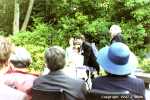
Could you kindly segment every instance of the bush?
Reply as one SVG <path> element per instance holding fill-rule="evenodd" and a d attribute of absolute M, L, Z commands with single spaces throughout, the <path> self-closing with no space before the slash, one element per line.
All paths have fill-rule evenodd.
<path fill-rule="evenodd" d="M 0 31 L 0 35 L 3 35 L 4 36 L 8 34 L 3 31 Z"/>
<path fill-rule="evenodd" d="M 150 60 L 146 59 L 141 59 L 140 65 L 143 70 L 145 71 L 143 72 L 149 73 L 150 71 Z"/>
<path fill-rule="evenodd" d="M 123 31 L 123 35 L 125 42 L 131 49 L 135 54 L 141 58 L 144 57 L 144 50 L 147 48 L 143 47 L 143 41 L 145 36 L 149 36 L 150 30 L 149 25 L 150 21 L 149 18 L 150 18 L 149 14 L 150 10 L 149 5 L 150 4 L 149 0 L 106 0 L 102 1 L 92 0 L 72 0 L 68 1 L 64 0 L 54 0 L 46 1 L 37 0 L 33 9 L 33 17 L 39 16 L 37 17 L 43 16 L 44 20 L 47 24 L 45 24 L 41 18 L 33 18 L 34 24 L 30 23 L 32 32 L 29 31 L 16 34 L 15 36 L 12 36 L 12 39 L 15 43 L 17 45 L 23 46 L 29 49 L 32 54 L 34 62 L 31 66 L 35 69 L 42 69 L 38 66 L 42 66 L 43 60 L 42 55 L 46 47 L 53 45 L 59 45 L 65 48 L 68 44 L 68 41 L 70 37 L 78 36 L 84 34 L 87 39 L 91 42 L 95 42 L 99 49 L 104 46 L 109 44 L 110 36 L 109 38 L 108 33 L 109 27 L 113 24 L 120 24 Z M 36 60 L 39 58 L 41 60 Z M 141 63 L 143 66 L 142 62 Z"/>
<path fill-rule="evenodd" d="M 30 68 L 35 70 L 39 70 L 41 71 L 44 64 L 43 54 L 45 49 L 46 48 L 50 45 L 51 45 L 49 41 L 48 40 L 48 36 L 53 33 L 53 29 L 54 30 L 51 26 L 49 26 L 43 23 L 40 23 L 36 24 L 36 25 L 32 32 L 26 31 L 28 32 L 22 32 L 15 34 L 16 35 L 10 37 L 15 44 L 15 45 L 20 46 L 27 48 L 27 50 L 29 50 L 32 56 L 33 62 L 30 67 Z"/>
<path fill-rule="evenodd" d="M 143 51 L 144 47 L 143 49 L 144 40 L 145 34 L 146 36 L 145 30 L 142 24 L 138 24 L 134 22 L 127 23 L 123 22 L 121 24 L 122 30 L 123 32 L 122 33 L 126 44 L 130 47 L 133 52 L 137 54 L 137 56 L 141 56 L 139 57 L 143 56 L 144 53 L 141 53 L 139 52 Z"/>
<path fill-rule="evenodd" d="M 29 66 L 29 69 L 32 70 L 38 71 L 42 71 L 44 67 L 44 54 L 45 48 L 41 46 L 29 45 L 24 45 L 25 48 L 30 51 L 32 58 L 33 63 Z"/>
<path fill-rule="evenodd" d="M 98 48 L 100 48 L 104 47 L 104 46 L 109 44 L 109 37 L 108 30 L 109 32 L 109 27 L 111 24 L 110 22 L 103 18 L 98 18 L 94 20 L 89 22 L 89 24 L 84 28 L 85 34 L 85 35 L 90 42 L 95 42 L 97 44 Z"/>

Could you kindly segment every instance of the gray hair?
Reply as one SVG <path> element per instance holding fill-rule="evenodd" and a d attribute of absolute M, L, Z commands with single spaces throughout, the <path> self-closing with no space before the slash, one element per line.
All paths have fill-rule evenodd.
<path fill-rule="evenodd" d="M 5 37 L 1 36 L 0 37 L 0 62 L 7 61 L 8 61 L 9 58 L 11 53 L 13 50 L 13 45 L 9 39 Z"/>
<path fill-rule="evenodd" d="M 58 46 L 53 46 L 49 48 L 48 48 L 45 53 L 45 58 L 47 66 L 50 70 L 51 71 L 56 71 L 60 69 L 64 68 L 65 64 L 65 50 L 62 48 Z"/>
<path fill-rule="evenodd" d="M 122 31 L 120 26 L 118 25 L 112 25 L 110 28 L 109 32 L 112 36 L 116 36 L 117 34 L 121 34 Z"/>
<path fill-rule="evenodd" d="M 10 60 L 11 62 L 15 67 L 22 68 L 26 67 L 30 65 L 32 61 L 31 55 L 25 48 L 21 47 L 17 47 L 14 52 L 10 55 Z"/>

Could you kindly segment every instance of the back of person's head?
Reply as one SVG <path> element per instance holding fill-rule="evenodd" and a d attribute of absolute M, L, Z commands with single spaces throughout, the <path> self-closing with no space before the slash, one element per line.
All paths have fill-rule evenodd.
<path fill-rule="evenodd" d="M 121 34 L 122 31 L 120 26 L 118 25 L 112 25 L 110 28 L 109 32 L 111 35 L 113 37 L 119 34 Z"/>
<path fill-rule="evenodd" d="M 25 68 L 29 66 L 31 64 L 32 60 L 31 55 L 25 48 L 21 47 L 16 47 L 14 52 L 11 54 L 10 59 L 11 63 L 15 66 L 13 67 L 20 68 Z"/>
<path fill-rule="evenodd" d="M 56 71 L 63 68 L 65 65 L 65 50 L 59 46 L 53 46 L 49 48 L 48 48 L 45 53 L 45 58 L 47 66 L 50 70 L 51 71 Z"/>
<path fill-rule="evenodd" d="M 1 65 L 5 64 L 8 60 L 13 49 L 13 46 L 10 40 L 9 39 L 2 36 L 0 36 L 0 65 Z"/>
<path fill-rule="evenodd" d="M 106 71 L 111 74 L 116 75 L 127 75 L 133 72 L 134 71 L 135 71 L 136 66 L 137 68 L 138 62 L 136 56 L 132 53 L 126 44 L 119 42 L 115 42 L 117 43 L 114 43 L 110 46 L 108 48 L 108 46 L 101 49 L 98 54 L 97 61 L 104 69 Z"/>

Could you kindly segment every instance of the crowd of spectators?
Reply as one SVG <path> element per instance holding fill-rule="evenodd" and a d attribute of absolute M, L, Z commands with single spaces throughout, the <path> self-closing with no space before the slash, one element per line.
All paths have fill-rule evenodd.
<path fill-rule="evenodd" d="M 70 46 L 66 50 L 61 47 L 57 45 L 51 46 L 45 50 L 44 58 L 45 64 L 45 70 L 39 75 L 33 73 L 28 70 L 28 68 L 32 62 L 32 58 L 30 53 L 25 48 L 16 46 L 8 39 L 6 37 L 0 36 L 0 95 L 0 100 L 32 100 L 32 89 L 45 90 L 49 90 L 57 88 L 63 89 L 67 93 L 66 96 L 67 100 L 85 100 L 85 96 L 88 90 L 93 89 L 111 91 L 119 91 L 126 90 L 130 92 L 134 96 L 141 96 L 145 99 L 145 88 L 143 80 L 131 75 L 135 70 L 138 65 L 138 60 L 134 54 L 124 42 L 123 44 L 121 33 L 121 28 L 117 25 L 112 25 L 109 32 L 111 36 L 111 41 L 110 45 L 107 45 L 98 51 L 96 46 L 92 46 L 93 44 L 86 41 L 84 36 L 78 37 L 71 37 L 69 41 Z M 99 76 L 100 68 L 101 68 L 104 70 L 106 74 L 105 76 Z M 97 72 L 97 76 L 92 76 L 93 70 Z M 72 70 L 64 70 L 68 68 Z"/>

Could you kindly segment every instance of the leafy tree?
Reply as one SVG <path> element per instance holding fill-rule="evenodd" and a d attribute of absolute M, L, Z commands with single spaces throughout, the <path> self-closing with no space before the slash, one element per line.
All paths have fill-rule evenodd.
<path fill-rule="evenodd" d="M 35 24 L 36 25 L 32 31 L 31 33 L 30 31 L 18 33 L 15 35 L 11 36 L 12 41 L 14 42 L 16 46 L 22 46 L 26 48 L 31 52 L 32 56 L 33 62 L 30 67 L 31 69 L 38 70 L 42 70 L 42 68 L 44 64 L 43 53 L 45 49 L 46 48 L 50 45 L 48 39 L 48 35 L 52 33 L 53 32 L 53 28 L 43 23 L 39 23 L 41 19 L 33 19 L 36 21 Z"/>
<path fill-rule="evenodd" d="M 32 9 L 34 4 L 34 0 L 30 0 L 28 8 L 25 19 L 22 26 L 21 31 L 25 31 L 29 21 Z"/>
<path fill-rule="evenodd" d="M 13 10 L 14 12 L 13 5 L 13 0 L 0 0 L 0 31 L 3 31 L 4 34 L 2 35 L 8 35 L 12 32 L 13 20 Z"/>
<path fill-rule="evenodd" d="M 15 34 L 19 32 L 19 19 L 20 15 L 19 8 L 19 0 L 14 0 L 14 15 L 13 28 L 13 34 Z"/>

